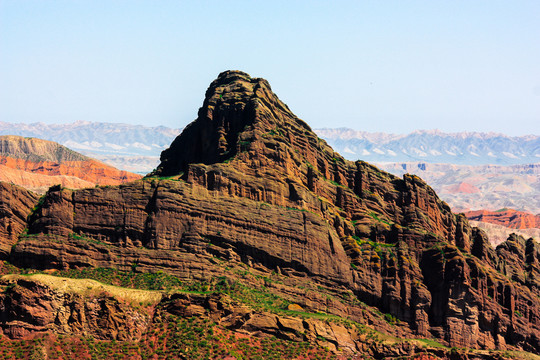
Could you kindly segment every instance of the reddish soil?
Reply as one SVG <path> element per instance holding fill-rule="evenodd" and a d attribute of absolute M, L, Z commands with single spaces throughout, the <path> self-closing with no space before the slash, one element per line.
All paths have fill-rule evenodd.
<path fill-rule="evenodd" d="M 510 209 L 503 209 L 497 211 L 481 210 L 465 212 L 465 214 L 469 220 L 480 221 L 504 226 L 510 228 L 519 229 L 540 228 L 540 215 L 535 215 L 530 213 L 518 211 Z"/>

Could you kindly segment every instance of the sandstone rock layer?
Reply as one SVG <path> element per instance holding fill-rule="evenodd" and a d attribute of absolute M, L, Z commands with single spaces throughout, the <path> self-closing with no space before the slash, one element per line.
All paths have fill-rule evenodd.
<path fill-rule="evenodd" d="M 362 161 L 348 162 L 320 139 L 277 98 L 266 81 L 237 71 L 221 73 L 210 86 L 196 120 L 162 153 L 160 166 L 148 178 L 116 187 L 70 190 L 59 187 L 50 190 L 28 220 L 28 233 L 22 235 L 11 253 L 11 261 L 19 266 L 43 268 L 112 267 L 125 270 L 135 266 L 141 271 L 165 270 L 188 280 L 223 274 L 222 261 L 264 269 L 312 284 L 327 294 L 337 291 L 350 291 L 356 300 L 377 308 L 403 326 L 386 326 L 384 331 L 393 334 L 436 338 L 450 346 L 492 349 L 516 348 L 540 353 L 539 246 L 533 241 L 514 236 L 494 250 L 483 232 L 471 227 L 464 215 L 455 215 L 425 182 L 412 174 L 398 178 Z M 368 321 L 354 304 L 347 313 L 338 302 L 326 304 L 327 310 L 362 323 Z M 261 328 L 280 319 L 255 319 L 253 328 Z M 285 318 L 283 327 L 300 326 Z M 289 296 L 293 290 L 282 288 Z"/>

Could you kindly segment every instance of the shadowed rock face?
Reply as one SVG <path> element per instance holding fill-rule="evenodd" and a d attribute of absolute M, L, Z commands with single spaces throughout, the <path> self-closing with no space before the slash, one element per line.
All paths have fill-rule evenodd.
<path fill-rule="evenodd" d="M 254 266 L 305 279 L 329 288 L 351 290 L 358 299 L 400 319 L 409 333 L 436 337 L 452 346 L 482 348 L 515 347 L 538 352 L 540 348 L 538 265 L 540 254 L 536 243 L 515 237 L 494 250 L 483 232 L 470 227 L 465 216 L 452 214 L 448 206 L 419 177 L 407 175 L 400 179 L 366 163 L 346 161 L 319 138 L 279 100 L 265 80 L 252 78 L 243 72 L 229 71 L 221 74 L 210 86 L 196 120 L 162 153 L 160 167 L 147 179 L 116 187 L 77 190 L 51 189 L 29 220 L 29 235 L 22 237 L 11 253 L 11 260 L 18 265 L 42 268 L 67 268 L 81 266 L 104 266 L 128 270 L 134 263 L 143 271 L 163 270 L 191 279 L 220 273 L 214 258 Z M 347 315 L 352 319 L 362 321 L 353 306 Z M 385 331 L 398 333 L 389 326 Z"/>
<path fill-rule="evenodd" d="M 0 182 L 0 260 L 4 260 L 8 257 L 12 247 L 18 240 L 19 235 L 23 232 L 26 226 L 27 216 L 38 201 L 38 195 L 15 185 Z"/>

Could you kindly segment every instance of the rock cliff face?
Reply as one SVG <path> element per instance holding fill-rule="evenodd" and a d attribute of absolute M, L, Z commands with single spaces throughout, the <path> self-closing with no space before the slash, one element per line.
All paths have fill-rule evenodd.
<path fill-rule="evenodd" d="M 514 348 L 540 352 L 539 247 L 534 241 L 513 237 L 494 250 L 483 232 L 470 226 L 464 216 L 454 214 L 420 178 L 410 175 L 398 178 L 361 161 L 351 162 L 344 159 L 320 139 L 277 98 L 267 82 L 237 71 L 221 73 L 210 86 L 196 120 L 162 153 L 160 166 L 146 179 L 115 187 L 69 190 L 59 187 L 50 189 L 28 220 L 28 233 L 21 236 L 9 257 L 14 264 L 26 267 L 67 269 L 89 266 L 144 271 L 162 270 L 192 280 L 227 274 L 220 263 L 239 264 L 268 273 L 278 273 L 289 279 L 275 291 L 302 300 L 310 286 L 326 295 L 349 292 L 353 300 L 332 302 L 322 299 L 305 302 L 314 311 L 324 311 L 361 323 L 371 324 L 392 335 L 434 337 L 451 346 L 478 348 Z M 358 300 L 385 313 L 401 326 L 390 326 L 366 316 Z"/>
<path fill-rule="evenodd" d="M 0 181 L 13 183 L 34 191 L 43 193 L 51 186 L 57 184 L 71 188 L 82 188 L 96 185 L 116 185 L 138 179 L 142 176 L 119 170 L 71 150 L 54 142 L 33 138 L 25 138 L 17 136 L 0 136 Z"/>
<path fill-rule="evenodd" d="M 17 242 L 19 237 L 23 232 L 27 225 L 27 217 L 38 201 L 38 196 L 35 194 L 18 186 L 0 182 L 0 260 L 6 259 L 11 251 L 11 247 Z"/>
<path fill-rule="evenodd" d="M 45 333 L 52 330 L 60 334 L 67 334 L 90 335 L 98 339 L 107 340 L 139 340 L 150 321 L 150 313 L 141 310 L 137 311 L 131 306 L 130 301 L 143 299 L 147 302 L 148 294 L 135 290 L 125 291 L 121 300 L 114 296 L 114 291 L 94 281 L 55 278 L 45 275 L 36 275 L 31 278 L 13 275 L 4 276 L 0 285 L 7 286 L 7 290 L 0 294 L 0 322 L 3 332 L 10 337 L 16 339 L 24 338 L 37 333 Z M 154 296 L 150 299 L 157 303 L 162 297 L 158 294 L 149 294 Z M 24 314 L 25 316 L 14 317 L 13 314 Z"/>

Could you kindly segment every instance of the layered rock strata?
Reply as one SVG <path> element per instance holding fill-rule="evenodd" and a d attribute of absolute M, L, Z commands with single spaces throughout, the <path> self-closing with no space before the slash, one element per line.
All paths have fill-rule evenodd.
<path fill-rule="evenodd" d="M 503 226 L 514 229 L 527 229 L 540 228 L 540 215 L 535 215 L 527 212 L 512 210 L 514 209 L 503 209 L 496 211 L 480 210 L 474 211 L 470 211 L 465 214 L 469 220 L 485 222 Z"/>
<path fill-rule="evenodd" d="M 39 196 L 18 186 L 6 183 L 0 182 L 0 260 L 4 260 L 8 257 L 12 247 L 18 241 L 19 237 L 25 230 L 27 226 L 27 217 L 37 203 Z"/>
<path fill-rule="evenodd" d="M 535 241 L 513 238 L 493 250 L 483 232 L 470 227 L 464 215 L 455 215 L 420 178 L 410 175 L 398 178 L 361 161 L 348 162 L 320 139 L 277 98 L 266 81 L 234 70 L 222 74 L 210 85 L 198 117 L 162 154 L 160 166 L 147 179 L 116 187 L 69 190 L 58 187 L 51 189 L 29 219 L 28 230 L 11 252 L 11 261 L 18 265 L 45 268 L 71 268 L 85 266 L 115 267 L 121 269 L 137 266 L 142 270 L 165 270 L 190 279 L 221 273 L 216 262 L 242 263 L 310 281 L 323 289 L 351 290 L 356 299 L 376 307 L 401 321 L 409 332 L 424 337 L 434 337 L 451 346 L 479 348 L 514 348 L 540 352 L 539 249 Z M 348 317 L 356 322 L 366 320 L 353 312 Z M 398 333 L 402 330 L 389 328 L 384 331 Z"/>
<path fill-rule="evenodd" d="M 121 171 L 103 163 L 80 154 L 54 142 L 33 138 L 26 138 L 18 136 L 0 136 L 0 181 L 17 184 L 33 191 L 43 193 L 51 186 L 58 184 L 71 188 L 83 188 L 98 185 L 117 185 L 141 178 L 142 176 L 125 171 Z"/>

